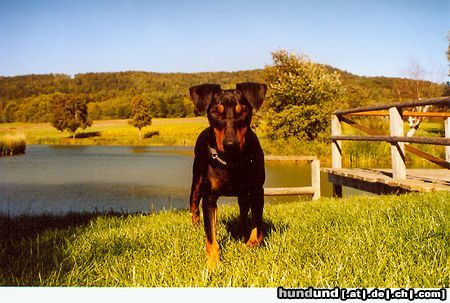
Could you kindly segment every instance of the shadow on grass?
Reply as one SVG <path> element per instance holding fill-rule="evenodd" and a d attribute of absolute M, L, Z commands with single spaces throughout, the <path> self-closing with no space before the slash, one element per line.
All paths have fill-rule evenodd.
<path fill-rule="evenodd" d="M 247 242 L 249 238 L 252 229 L 251 224 L 251 215 L 247 220 L 244 229 L 243 236 L 240 227 L 238 215 L 234 217 L 223 218 L 220 223 L 225 225 L 227 231 L 234 240 Z M 263 218 L 263 236 L 265 240 L 274 232 L 284 232 L 288 228 L 288 224 L 279 224 L 275 225 L 270 219 Z M 266 245 L 264 239 L 262 245 Z"/>
<path fill-rule="evenodd" d="M 11 217 L 0 213 L 0 241 L 15 239 L 19 240 L 24 237 L 33 237 L 48 230 L 59 230 L 87 225 L 90 221 L 100 217 L 125 217 L 133 214 L 128 214 L 110 211 L 110 212 L 78 213 L 71 213 L 64 215 L 54 215 L 50 214 L 34 215 L 24 215 L 15 217 Z"/>
<path fill-rule="evenodd" d="M 67 250 L 67 242 L 75 235 L 74 228 L 88 226 L 90 222 L 98 218 L 113 217 L 124 218 L 133 214 L 126 214 L 114 212 L 97 212 L 95 213 L 71 213 L 64 215 L 53 215 L 49 214 L 37 215 L 26 215 L 14 217 L 0 214 L 0 286 L 36 286 L 60 284 L 64 286 L 64 274 L 72 269 L 73 265 L 68 259 Z M 52 235 L 44 235 L 50 231 L 58 231 Z"/>
<path fill-rule="evenodd" d="M 101 136 L 101 132 L 97 131 L 93 131 L 89 132 L 86 132 L 76 133 L 75 136 L 76 139 L 86 138 L 99 137 Z M 70 136 L 66 138 L 72 139 L 72 136 Z"/>

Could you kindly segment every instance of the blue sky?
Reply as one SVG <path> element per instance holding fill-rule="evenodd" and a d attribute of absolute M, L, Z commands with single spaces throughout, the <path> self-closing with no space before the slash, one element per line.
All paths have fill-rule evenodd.
<path fill-rule="evenodd" d="M 362 0 L 310 1 L 244 1 L 171 1 L 150 0 L 146 1 L 63 1 L 12 1 L 0 0 L 0 75 L 7 76 L 34 73 L 64 73 L 68 74 L 133 70 L 167 72 L 229 71 L 261 68 L 271 63 L 271 52 L 282 48 L 292 52 L 306 54 L 314 61 L 331 65 L 358 75 L 407 76 L 406 71 L 411 61 L 416 61 L 434 74 L 433 78 L 444 81 L 447 71 L 446 49 L 448 44 L 447 34 L 450 29 L 450 0 L 428 0 L 366 1 Z"/>

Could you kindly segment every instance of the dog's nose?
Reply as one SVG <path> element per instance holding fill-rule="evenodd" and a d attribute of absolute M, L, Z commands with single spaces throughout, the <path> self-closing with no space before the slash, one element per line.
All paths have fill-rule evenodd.
<path fill-rule="evenodd" d="M 226 141 L 224 141 L 223 144 L 224 150 L 227 152 L 232 152 L 237 151 L 239 146 L 237 142 L 228 140 Z"/>

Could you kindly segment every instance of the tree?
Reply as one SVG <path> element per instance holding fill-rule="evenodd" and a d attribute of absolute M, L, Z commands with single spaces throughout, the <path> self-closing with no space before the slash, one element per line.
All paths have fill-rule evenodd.
<path fill-rule="evenodd" d="M 57 129 L 61 131 L 67 130 L 71 132 L 74 139 L 75 139 L 75 134 L 77 129 L 80 128 L 84 129 L 92 125 L 92 121 L 88 119 L 87 97 L 83 95 L 78 95 L 76 96 L 59 93 L 55 93 L 51 102 L 51 112 L 52 110 L 51 124 Z"/>
<path fill-rule="evenodd" d="M 3 121 L 7 123 L 10 122 L 14 122 L 15 120 L 15 112 L 16 112 L 18 107 L 16 102 L 8 102 L 5 107 L 3 113 Z"/>
<path fill-rule="evenodd" d="M 406 75 L 409 79 L 401 79 L 404 81 L 394 81 L 394 91 L 397 95 L 400 102 L 404 100 L 419 100 L 423 98 L 430 98 L 443 96 L 445 86 L 425 79 L 430 78 L 439 78 L 439 73 L 427 71 L 417 60 L 411 60 L 407 68 Z M 418 129 L 424 117 L 414 117 L 410 116 L 408 119 L 409 126 L 410 128 L 406 136 L 410 137 L 414 135 L 416 130 Z M 417 112 L 426 112 L 430 109 L 431 105 L 427 105 L 414 107 L 412 111 Z"/>
<path fill-rule="evenodd" d="M 138 128 L 139 132 L 139 142 L 143 141 L 142 140 L 142 132 L 141 130 L 143 127 L 151 125 L 151 117 L 147 105 L 144 100 L 140 95 L 136 96 L 132 99 L 132 112 L 133 118 L 130 122 L 131 125 Z"/>
<path fill-rule="evenodd" d="M 342 92 L 340 76 L 337 72 L 331 73 L 325 67 L 311 62 L 309 58 L 303 55 L 299 56 L 291 54 L 284 50 L 280 50 L 272 53 L 274 64 L 265 68 L 265 72 L 268 85 L 268 91 L 266 99 L 266 115 L 268 119 L 269 135 L 271 139 L 295 137 L 308 140 L 314 140 L 327 129 L 330 123 L 330 116 L 333 109 L 333 105 L 340 97 Z"/>

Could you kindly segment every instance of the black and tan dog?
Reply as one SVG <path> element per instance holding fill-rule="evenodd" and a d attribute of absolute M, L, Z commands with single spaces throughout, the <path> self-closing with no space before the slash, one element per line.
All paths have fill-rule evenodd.
<path fill-rule="evenodd" d="M 255 246 L 261 243 L 263 238 L 262 229 L 262 220 L 264 201 L 263 185 L 265 180 L 264 155 L 256 135 L 250 128 L 252 111 L 260 108 L 265 97 L 267 86 L 263 84 L 249 82 L 237 84 L 235 90 L 222 90 L 219 84 L 204 84 L 190 88 L 190 94 L 195 106 L 196 112 L 202 112 L 206 110 L 210 126 L 199 135 L 195 147 L 195 156 L 193 168 L 193 179 L 190 197 L 190 206 L 193 224 L 200 225 L 200 215 L 199 204 L 201 199 L 204 219 L 204 227 L 207 239 L 206 244 L 207 261 L 208 267 L 215 267 L 219 260 L 219 248 L 216 237 L 217 211 L 217 201 L 220 196 L 237 196 L 240 209 L 239 221 L 241 236 L 245 237 L 244 229 L 249 209 L 251 209 L 252 229 L 247 242 L 247 246 Z"/>

